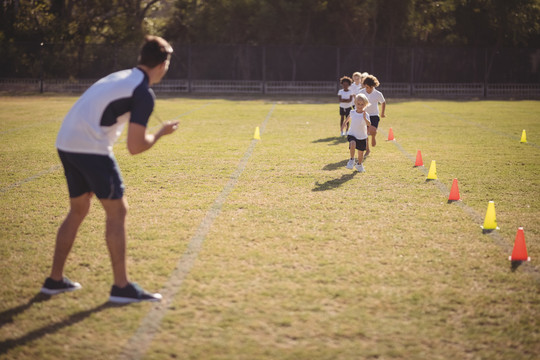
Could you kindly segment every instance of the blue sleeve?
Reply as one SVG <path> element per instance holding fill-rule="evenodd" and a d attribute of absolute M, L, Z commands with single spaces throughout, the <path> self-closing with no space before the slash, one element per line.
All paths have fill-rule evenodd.
<path fill-rule="evenodd" d="M 142 84 L 134 90 L 132 100 L 133 101 L 132 105 L 130 122 L 136 123 L 142 125 L 146 127 L 154 107 L 154 99 L 155 97 L 152 90 Z"/>

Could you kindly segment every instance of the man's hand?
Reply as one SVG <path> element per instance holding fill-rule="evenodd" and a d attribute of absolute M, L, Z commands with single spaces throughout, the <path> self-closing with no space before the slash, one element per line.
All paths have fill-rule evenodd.
<path fill-rule="evenodd" d="M 147 150 L 153 146 L 161 136 L 167 135 L 172 133 L 177 130 L 179 122 L 177 121 L 173 122 L 169 121 L 164 123 L 160 130 L 154 135 L 146 133 L 146 127 L 136 123 L 130 123 L 128 128 L 127 143 L 128 150 L 132 155 L 140 153 Z"/>
<path fill-rule="evenodd" d="M 176 131 L 178 127 L 179 123 L 179 121 L 167 121 L 167 122 L 163 124 L 162 128 L 160 129 L 158 133 L 161 133 L 161 135 L 167 135 L 172 133 Z"/>

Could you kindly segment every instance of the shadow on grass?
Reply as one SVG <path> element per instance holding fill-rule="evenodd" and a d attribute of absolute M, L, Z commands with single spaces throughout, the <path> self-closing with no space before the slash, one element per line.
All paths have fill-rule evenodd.
<path fill-rule="evenodd" d="M 315 140 L 311 142 L 314 143 L 329 143 L 329 145 L 336 145 L 343 144 L 347 143 L 347 137 L 341 136 L 337 136 L 335 137 L 331 137 Z"/>
<path fill-rule="evenodd" d="M 8 309 L 0 313 L 0 327 L 4 326 L 5 324 L 13 322 L 13 318 L 17 315 L 24 312 L 29 308 L 35 303 L 37 303 L 49 300 L 51 296 L 40 293 L 38 293 L 26 303 L 10 309 Z"/>
<path fill-rule="evenodd" d="M 82 321 L 93 314 L 109 308 L 125 306 L 125 304 L 117 304 L 106 302 L 98 306 L 70 315 L 67 319 L 41 327 L 41 328 L 34 330 L 18 338 L 4 340 L 0 342 L 0 355 L 6 353 L 13 348 L 24 345 L 30 342 L 41 338 L 49 334 L 57 332 L 64 328 L 71 326 Z M 50 296 L 39 293 L 25 304 L 7 310 L 0 313 L 0 321 L 2 326 L 7 323 L 12 322 L 14 317 L 32 306 L 34 304 L 48 300 L 52 297 Z"/>
<path fill-rule="evenodd" d="M 511 263 L 511 271 L 514 272 L 523 264 L 523 261 L 517 260 L 512 260 Z"/>
<path fill-rule="evenodd" d="M 336 163 L 332 163 L 327 165 L 323 167 L 323 170 L 330 171 L 336 170 L 341 168 L 345 167 L 348 161 L 349 160 L 343 160 L 341 161 Z"/>
<path fill-rule="evenodd" d="M 327 181 L 323 183 L 322 184 L 317 182 L 315 188 L 312 189 L 312 191 L 322 191 L 331 190 L 339 187 L 348 181 L 352 180 L 358 172 L 356 171 L 355 171 L 351 173 L 343 175 L 339 178 Z"/>

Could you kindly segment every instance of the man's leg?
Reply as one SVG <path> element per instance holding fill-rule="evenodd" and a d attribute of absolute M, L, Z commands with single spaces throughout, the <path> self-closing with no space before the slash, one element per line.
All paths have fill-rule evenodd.
<path fill-rule="evenodd" d="M 128 283 L 126 264 L 126 239 L 125 220 L 127 213 L 127 201 L 123 198 L 119 199 L 100 199 L 106 213 L 106 240 L 111 260 L 114 279 L 114 285 L 121 288 L 125 287 Z"/>
<path fill-rule="evenodd" d="M 52 268 L 50 278 L 57 281 L 62 280 L 64 267 L 68 255 L 71 249 L 77 234 L 80 225 L 88 213 L 90 206 L 93 193 L 87 193 L 75 198 L 70 198 L 70 210 L 67 216 L 57 232 L 56 242 Z"/>

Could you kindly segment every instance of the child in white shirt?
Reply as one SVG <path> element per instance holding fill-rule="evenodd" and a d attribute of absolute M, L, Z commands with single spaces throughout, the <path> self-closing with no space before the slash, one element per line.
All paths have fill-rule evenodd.
<path fill-rule="evenodd" d="M 350 88 L 354 95 L 357 95 L 359 92 L 363 87 L 361 80 L 362 80 L 361 76 L 362 76 L 360 72 L 354 72 L 352 76 L 353 83 L 351 84 Z"/>
<path fill-rule="evenodd" d="M 347 164 L 347 169 L 353 169 L 354 166 L 358 172 L 365 172 L 365 170 L 362 163 L 364 159 L 364 152 L 367 147 L 367 143 L 368 133 L 367 129 L 371 124 L 369 118 L 369 114 L 364 110 L 370 105 L 367 97 L 363 94 L 359 94 L 355 96 L 355 110 L 350 112 L 350 113 L 342 127 L 342 131 L 350 122 L 350 128 L 348 134 L 348 138 L 350 154 L 350 159 Z M 355 167 L 355 148 L 358 152 L 358 162 Z"/>
<path fill-rule="evenodd" d="M 345 136 L 345 132 L 343 128 L 344 121 L 349 115 L 353 102 L 354 94 L 349 88 L 352 83 L 352 78 L 345 76 L 340 79 L 342 87 L 338 92 L 338 97 L 340 105 L 340 122 L 341 136 Z"/>
<path fill-rule="evenodd" d="M 366 110 L 370 115 L 370 119 L 371 125 L 368 130 L 370 135 L 372 136 L 372 146 L 376 146 L 376 137 L 378 125 L 379 125 L 380 117 L 385 118 L 386 103 L 385 99 L 382 93 L 374 88 L 380 85 L 379 81 L 376 77 L 372 75 L 368 75 L 364 80 L 364 89 L 360 90 L 360 94 L 364 94 L 368 99 L 370 104 Z M 368 144 L 366 156 L 370 153 L 369 144 Z M 381 104 L 381 109 L 380 116 L 379 118 L 379 109 L 378 104 Z"/>

